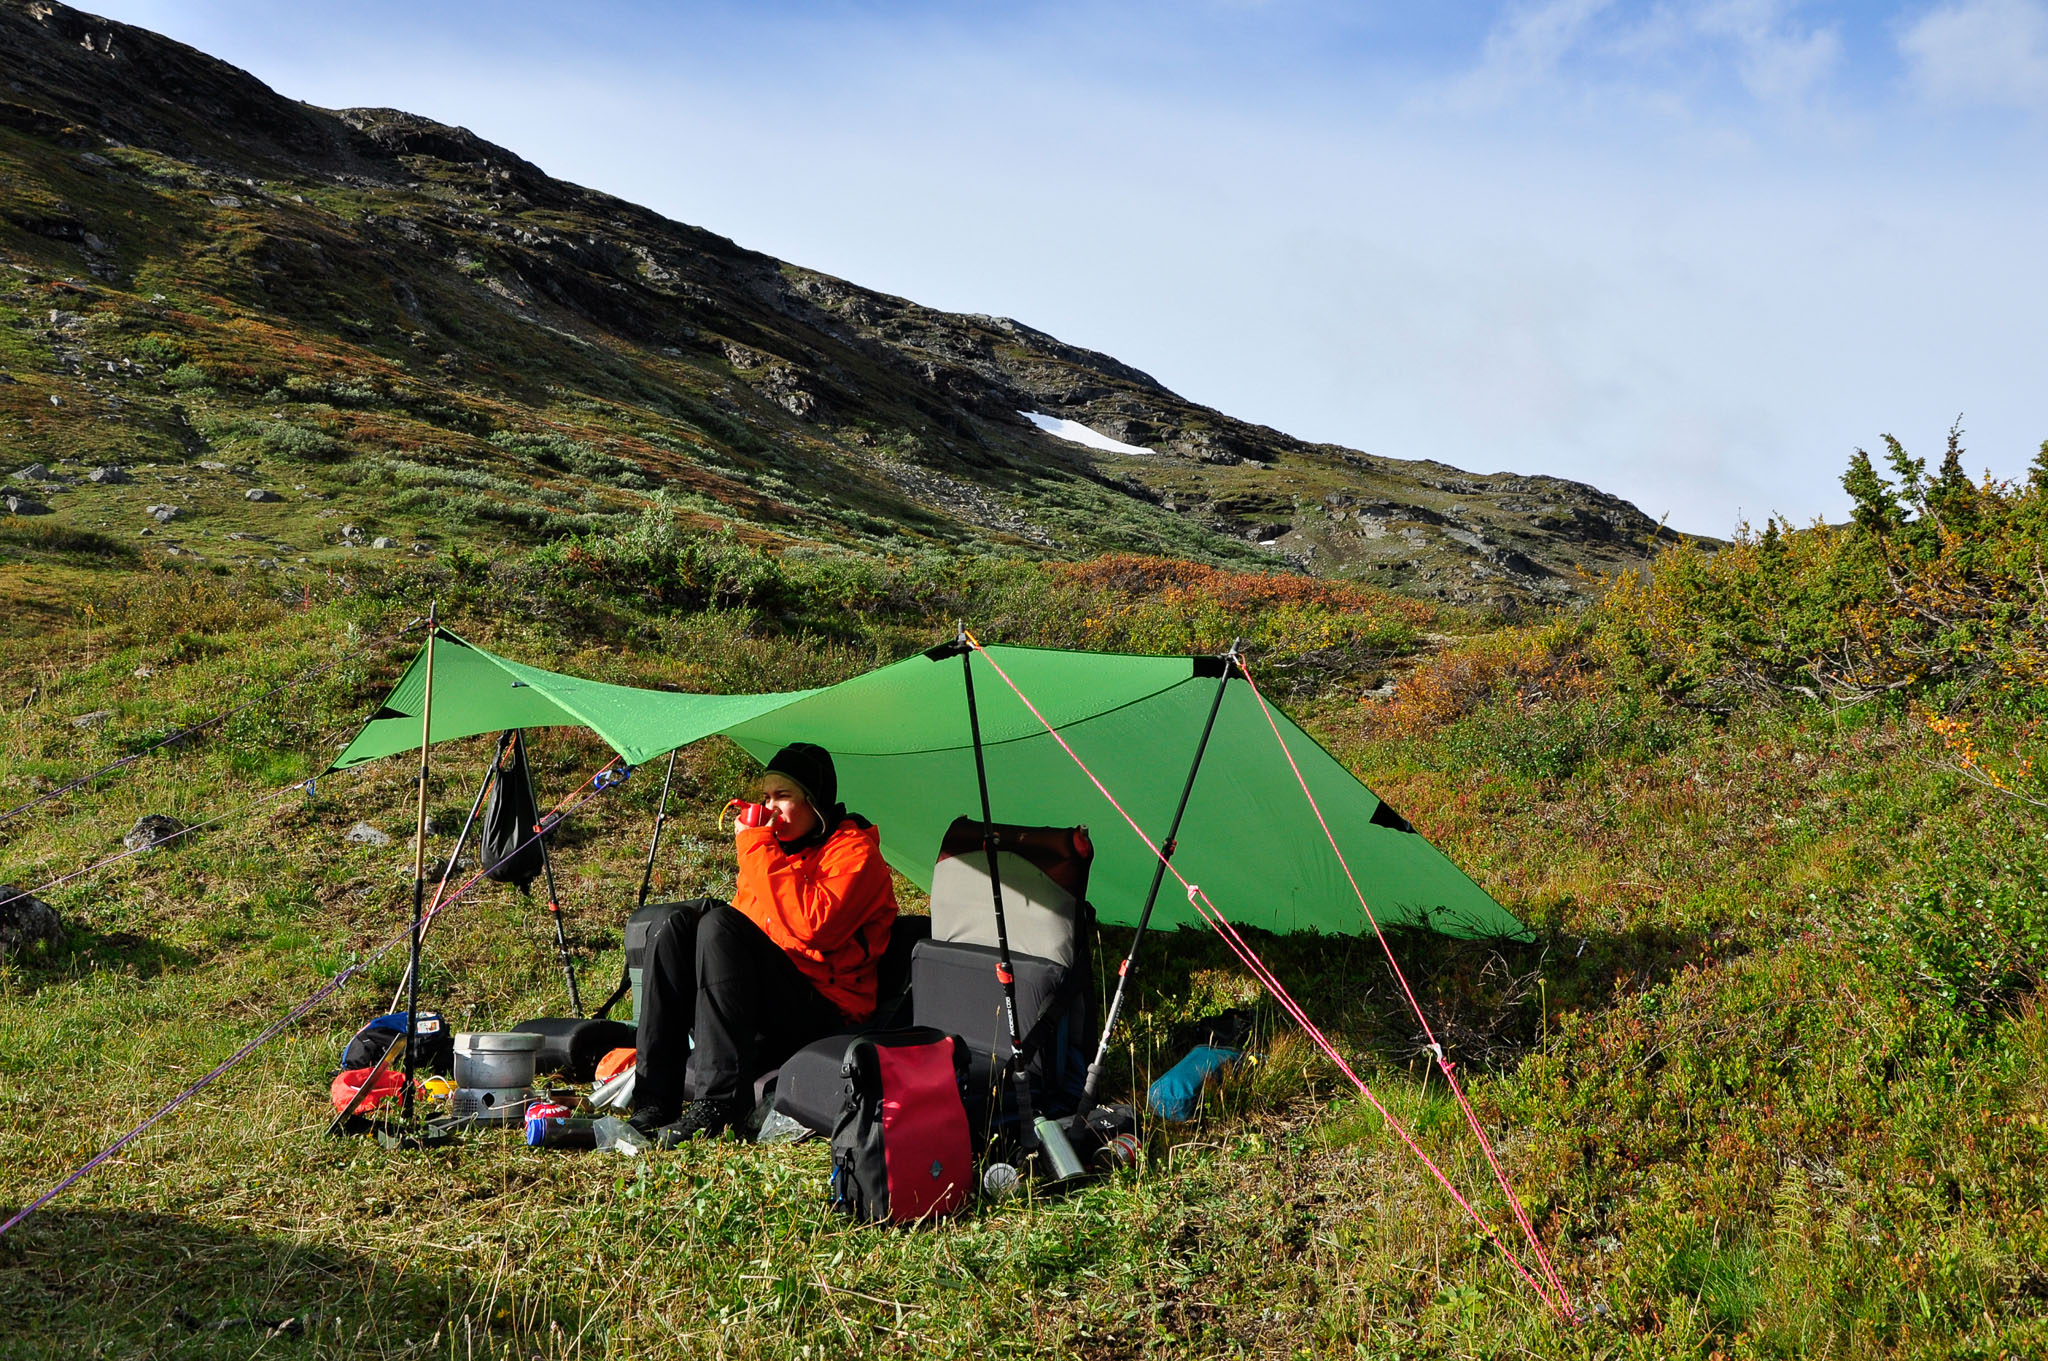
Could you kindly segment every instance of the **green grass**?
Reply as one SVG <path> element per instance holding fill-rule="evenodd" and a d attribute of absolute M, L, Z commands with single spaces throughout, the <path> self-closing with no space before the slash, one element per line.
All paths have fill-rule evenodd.
<path fill-rule="evenodd" d="M 1252 609 L 1145 595 L 1124 568 L 1065 576 L 1025 564 L 787 557 L 771 565 L 818 614 L 671 610 L 563 575 L 559 559 L 437 558 L 435 567 L 285 586 L 265 573 L 130 569 L 45 548 L 0 573 L 30 606 L 0 637 L 0 683 L 19 696 L 0 731 L 0 804 L 127 752 L 225 702 L 405 622 L 430 593 L 464 635 L 539 663 L 611 678 L 747 690 L 827 683 L 930 643 L 959 611 L 1007 640 L 1182 647 L 1266 621 L 1269 652 L 1321 658 L 1330 630 L 1350 628 L 1382 651 L 1296 680 L 1297 709 L 1315 733 L 1540 933 L 1535 947 L 1499 949 L 1406 936 L 1396 944 L 1586 1321 L 1557 1325 L 1343 1081 L 1266 1006 L 1261 1063 L 1222 1088 L 1194 1126 L 1148 1126 L 1142 1168 L 1069 1196 L 986 1206 L 933 1231 L 857 1229 L 826 1209 L 824 1150 L 716 1145 L 639 1160 L 540 1152 L 493 1134 L 425 1155 L 324 1138 L 326 1080 L 349 1030 L 385 1005 L 400 973 L 395 954 L 0 1244 L 0 1355 L 557 1357 L 843 1355 L 1841 1357 L 2027 1355 L 2048 1344 L 2048 1022 L 2028 986 L 1946 991 L 1927 903 L 2026 902 L 2048 847 L 2024 810 L 1945 771 L 1933 737 L 1881 711 L 1839 724 L 1789 709 L 1710 721 L 1649 707 L 1511 722 L 1494 706 L 1406 738 L 1376 735 L 1352 696 L 1444 617 L 1394 628 L 1367 603 Z M 0 1202 L 36 1195 L 362 952 L 397 934 L 408 910 L 409 767 L 356 772 L 49 894 L 70 931 L 60 949 L 0 966 Z M 108 854 L 142 812 L 201 818 L 312 771 L 383 694 L 410 649 L 384 645 L 215 735 L 0 827 L 4 876 L 29 882 Z M 1373 944 L 1285 939 L 1261 948 L 1426 1148 L 1505 1230 L 1502 1200 L 1441 1081 L 1427 1075 Z M 494 885 L 434 932 L 425 995 L 463 1027 L 500 1026 L 564 1003 L 539 908 Z M 655 787 L 636 780 L 572 822 L 557 857 L 587 993 L 612 976 Z M 1177 1058 L 1176 1025 L 1259 994 L 1218 942 L 1185 935 L 1158 942 L 1112 1076 L 1126 1090 Z M 656 893 L 717 891 L 732 873 L 714 815 L 747 763 L 718 741 L 687 752 Z M 564 790 L 605 756 L 587 737 L 547 733 L 535 744 L 543 792 Z M 483 746 L 440 748 L 430 803 L 454 825 Z M 386 849 L 341 840 L 358 819 L 395 834 Z M 85 731 L 65 720 L 103 707 L 117 716 Z"/>

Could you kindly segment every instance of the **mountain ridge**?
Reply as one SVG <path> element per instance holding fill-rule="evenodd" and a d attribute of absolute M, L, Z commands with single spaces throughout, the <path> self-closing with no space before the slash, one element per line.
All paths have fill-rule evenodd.
<path fill-rule="evenodd" d="M 0 422 L 17 464 L 113 457 L 219 463 L 298 478 L 418 543 L 486 522 L 518 537 L 570 532 L 668 493 L 694 513 L 779 538 L 889 549 L 984 542 L 1071 555 L 1123 549 L 1356 578 L 1430 598 L 1507 607 L 1573 598 L 1673 536 L 1620 499 L 1564 479 L 1462 470 L 1299 440 L 1180 397 L 1137 367 L 1008 318 L 943 312 L 763 254 L 600 191 L 569 184 L 469 131 L 389 108 L 318 109 L 281 96 L 254 77 L 175 41 L 40 0 L 0 0 L 0 48 L 10 57 L 0 111 L 0 254 L 25 280 L 0 301 L 18 335 L 0 391 Z M 127 446 L 89 453 L 85 436 L 57 429 L 65 400 L 129 428 Z M 1151 454 L 1090 450 L 1040 432 L 1024 412 L 1069 419 Z M 553 438 L 575 446 L 550 465 L 529 446 Z M 324 530 L 309 556 L 351 547 Z"/>

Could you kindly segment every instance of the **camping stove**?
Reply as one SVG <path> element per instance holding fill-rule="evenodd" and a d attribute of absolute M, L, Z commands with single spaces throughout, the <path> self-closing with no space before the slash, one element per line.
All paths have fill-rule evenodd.
<path fill-rule="evenodd" d="M 522 1120 L 527 1107 L 534 1099 L 529 1089 L 524 1087 L 502 1088 L 457 1088 L 451 1093 L 449 1111 L 455 1118 L 497 1122 L 513 1122 Z"/>

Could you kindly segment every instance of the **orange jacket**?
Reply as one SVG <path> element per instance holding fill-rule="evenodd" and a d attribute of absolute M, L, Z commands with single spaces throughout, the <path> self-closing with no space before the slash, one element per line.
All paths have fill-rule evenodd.
<path fill-rule="evenodd" d="M 768 828 L 743 828 L 738 835 L 738 883 L 733 905 L 777 943 L 818 991 L 854 1021 L 864 1021 L 875 1011 L 879 963 L 888 946 L 897 908 L 891 875 L 879 851 L 879 831 L 848 817 L 823 843 L 789 856 Z"/>

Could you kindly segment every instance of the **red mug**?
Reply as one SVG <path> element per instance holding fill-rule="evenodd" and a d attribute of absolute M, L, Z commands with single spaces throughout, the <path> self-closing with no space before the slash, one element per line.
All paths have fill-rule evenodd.
<path fill-rule="evenodd" d="M 730 801 L 726 807 L 735 813 L 736 826 L 750 828 L 767 826 L 772 820 L 772 814 L 766 805 L 735 799 Z"/>

